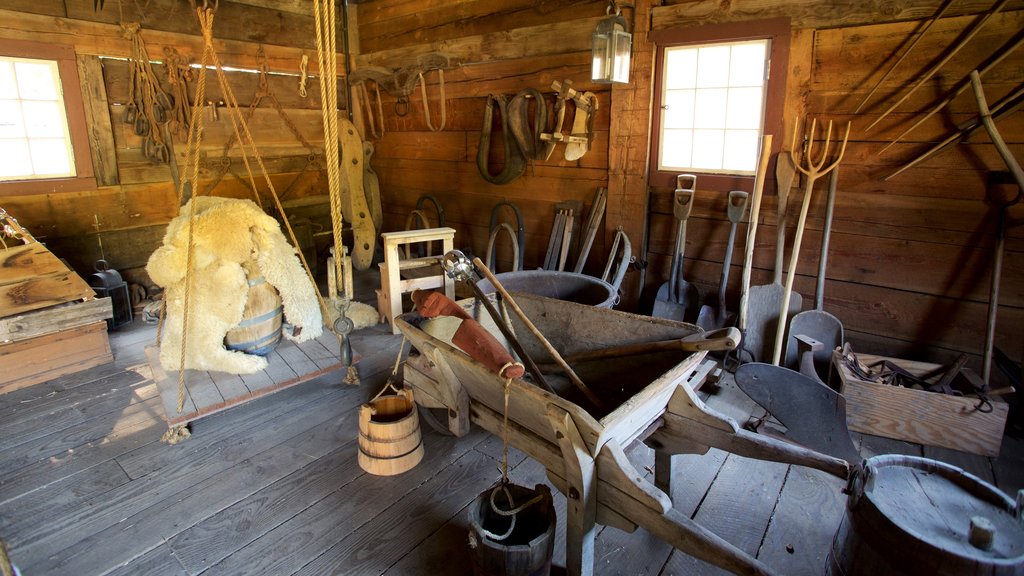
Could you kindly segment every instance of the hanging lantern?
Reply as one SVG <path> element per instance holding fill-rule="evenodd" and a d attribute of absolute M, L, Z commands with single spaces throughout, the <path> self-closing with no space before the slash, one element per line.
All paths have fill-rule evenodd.
<path fill-rule="evenodd" d="M 626 30 L 626 22 L 619 9 L 615 7 L 614 14 L 600 21 L 592 36 L 592 81 L 599 84 L 622 83 L 628 83 L 629 75 L 632 35 Z M 608 14 L 612 12 L 613 3 L 608 10 Z"/>

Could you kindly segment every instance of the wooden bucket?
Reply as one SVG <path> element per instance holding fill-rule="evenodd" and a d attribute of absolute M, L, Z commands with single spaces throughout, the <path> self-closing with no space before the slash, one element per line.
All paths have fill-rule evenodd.
<path fill-rule="evenodd" d="M 282 317 L 283 312 L 282 301 L 278 291 L 263 278 L 255 269 L 254 265 L 246 264 L 248 275 L 248 290 L 242 318 L 238 325 L 227 332 L 224 341 L 226 349 L 240 351 L 251 354 L 264 356 L 274 350 L 281 339 Z"/>
<path fill-rule="evenodd" d="M 359 444 L 358 461 L 361 468 L 368 473 L 383 476 L 397 475 L 410 470 L 422 460 L 423 452 L 418 414 L 411 390 L 401 390 L 395 395 L 380 396 L 361 406 L 359 410 Z"/>
<path fill-rule="evenodd" d="M 469 539 L 473 571 L 476 576 L 549 576 L 555 537 L 556 517 L 550 490 L 546 485 L 538 484 L 533 489 L 512 484 L 507 484 L 513 498 L 511 507 L 499 485 L 482 493 L 471 506 L 469 511 L 470 527 Z M 494 501 L 499 509 L 506 510 L 520 506 L 538 496 L 541 500 L 527 506 L 515 515 L 515 525 L 511 526 L 511 517 L 501 515 L 494 511 L 491 502 L 495 489 Z M 511 533 L 499 540 L 493 539 L 493 535 L 504 535 L 512 527 Z"/>
<path fill-rule="evenodd" d="M 992 485 L 956 467 L 930 459 L 899 455 L 883 455 L 867 459 L 851 477 L 847 510 L 834 537 L 825 572 L 833 576 L 878 575 L 910 575 L 949 576 L 965 574 L 980 575 L 1024 575 L 1024 530 L 1019 521 L 1020 511 L 1016 503 Z"/>

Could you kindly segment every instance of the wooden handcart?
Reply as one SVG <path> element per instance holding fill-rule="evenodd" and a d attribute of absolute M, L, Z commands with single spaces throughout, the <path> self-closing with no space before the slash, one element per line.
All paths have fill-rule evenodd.
<path fill-rule="evenodd" d="M 671 502 L 672 454 L 705 453 L 711 446 L 745 456 L 813 467 L 844 478 L 849 474 L 847 462 L 743 430 L 734 420 L 707 407 L 686 384 L 707 352 L 658 351 L 650 354 L 576 363 L 572 368 L 605 402 L 606 408 L 586 411 L 570 386 L 564 395 L 554 395 L 523 379 L 514 379 L 508 387 L 508 442 L 544 465 L 551 483 L 568 497 L 566 552 L 569 575 L 592 575 L 596 523 L 631 531 L 640 526 L 686 553 L 738 574 L 773 574 L 770 568 L 675 510 Z M 463 436 L 474 423 L 498 436 L 502 436 L 506 381 L 466 354 L 423 330 L 425 319 L 414 312 L 397 317 L 396 324 L 421 355 L 406 363 L 405 382 L 416 389 L 416 402 L 427 408 L 447 408 L 449 430 Z M 694 325 L 524 294 L 515 294 L 516 302 L 563 356 L 621 345 L 686 337 L 701 330 Z M 623 449 L 638 439 L 656 449 L 654 485 L 628 461 Z M 540 365 L 550 359 L 516 318 L 511 323 L 526 352 Z M 495 328 L 473 299 L 459 302 L 483 324 Z M 490 329 L 500 341 L 498 330 Z"/>

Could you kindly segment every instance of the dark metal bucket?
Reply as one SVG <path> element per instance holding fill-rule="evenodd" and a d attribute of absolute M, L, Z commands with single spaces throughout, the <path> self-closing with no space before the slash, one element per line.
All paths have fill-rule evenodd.
<path fill-rule="evenodd" d="M 618 302 L 618 296 L 614 287 L 609 283 L 597 278 L 573 272 L 546 270 L 523 270 L 495 274 L 495 276 L 505 289 L 510 292 L 520 292 L 604 308 L 611 308 Z M 476 283 L 485 295 L 496 291 L 489 281 L 482 279 Z"/>

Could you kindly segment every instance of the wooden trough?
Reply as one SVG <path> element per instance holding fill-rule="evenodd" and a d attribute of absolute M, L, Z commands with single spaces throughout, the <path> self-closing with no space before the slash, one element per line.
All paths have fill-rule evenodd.
<path fill-rule="evenodd" d="M 568 498 L 566 552 L 569 575 L 592 575 L 596 524 L 606 524 L 631 532 L 640 526 L 686 553 L 738 574 L 773 574 L 768 567 L 675 510 L 669 497 L 672 454 L 705 453 L 712 446 L 745 456 L 814 467 L 844 478 L 849 474 L 847 462 L 742 430 L 733 419 L 707 408 L 686 384 L 707 352 L 670 351 L 573 365 L 574 370 L 604 401 L 606 408 L 589 413 L 567 392 L 564 397 L 547 392 L 525 379 L 514 379 L 508 389 L 509 442 L 544 465 L 550 481 Z M 468 433 L 472 422 L 501 437 L 503 428 L 504 380 L 460 350 L 420 329 L 424 319 L 414 312 L 397 317 L 395 324 L 422 355 L 407 362 L 405 384 L 416 388 L 416 402 L 427 408 L 447 408 L 449 429 L 458 436 Z M 563 356 L 621 345 L 685 337 L 701 330 L 695 325 L 517 293 L 514 299 Z M 635 440 L 643 440 L 656 450 L 655 484 L 648 482 L 626 457 L 623 449 Z M 551 361 L 541 347 L 514 318 L 511 324 L 528 354 L 539 363 Z M 459 303 L 501 340 L 500 332 L 471 299 Z"/>

